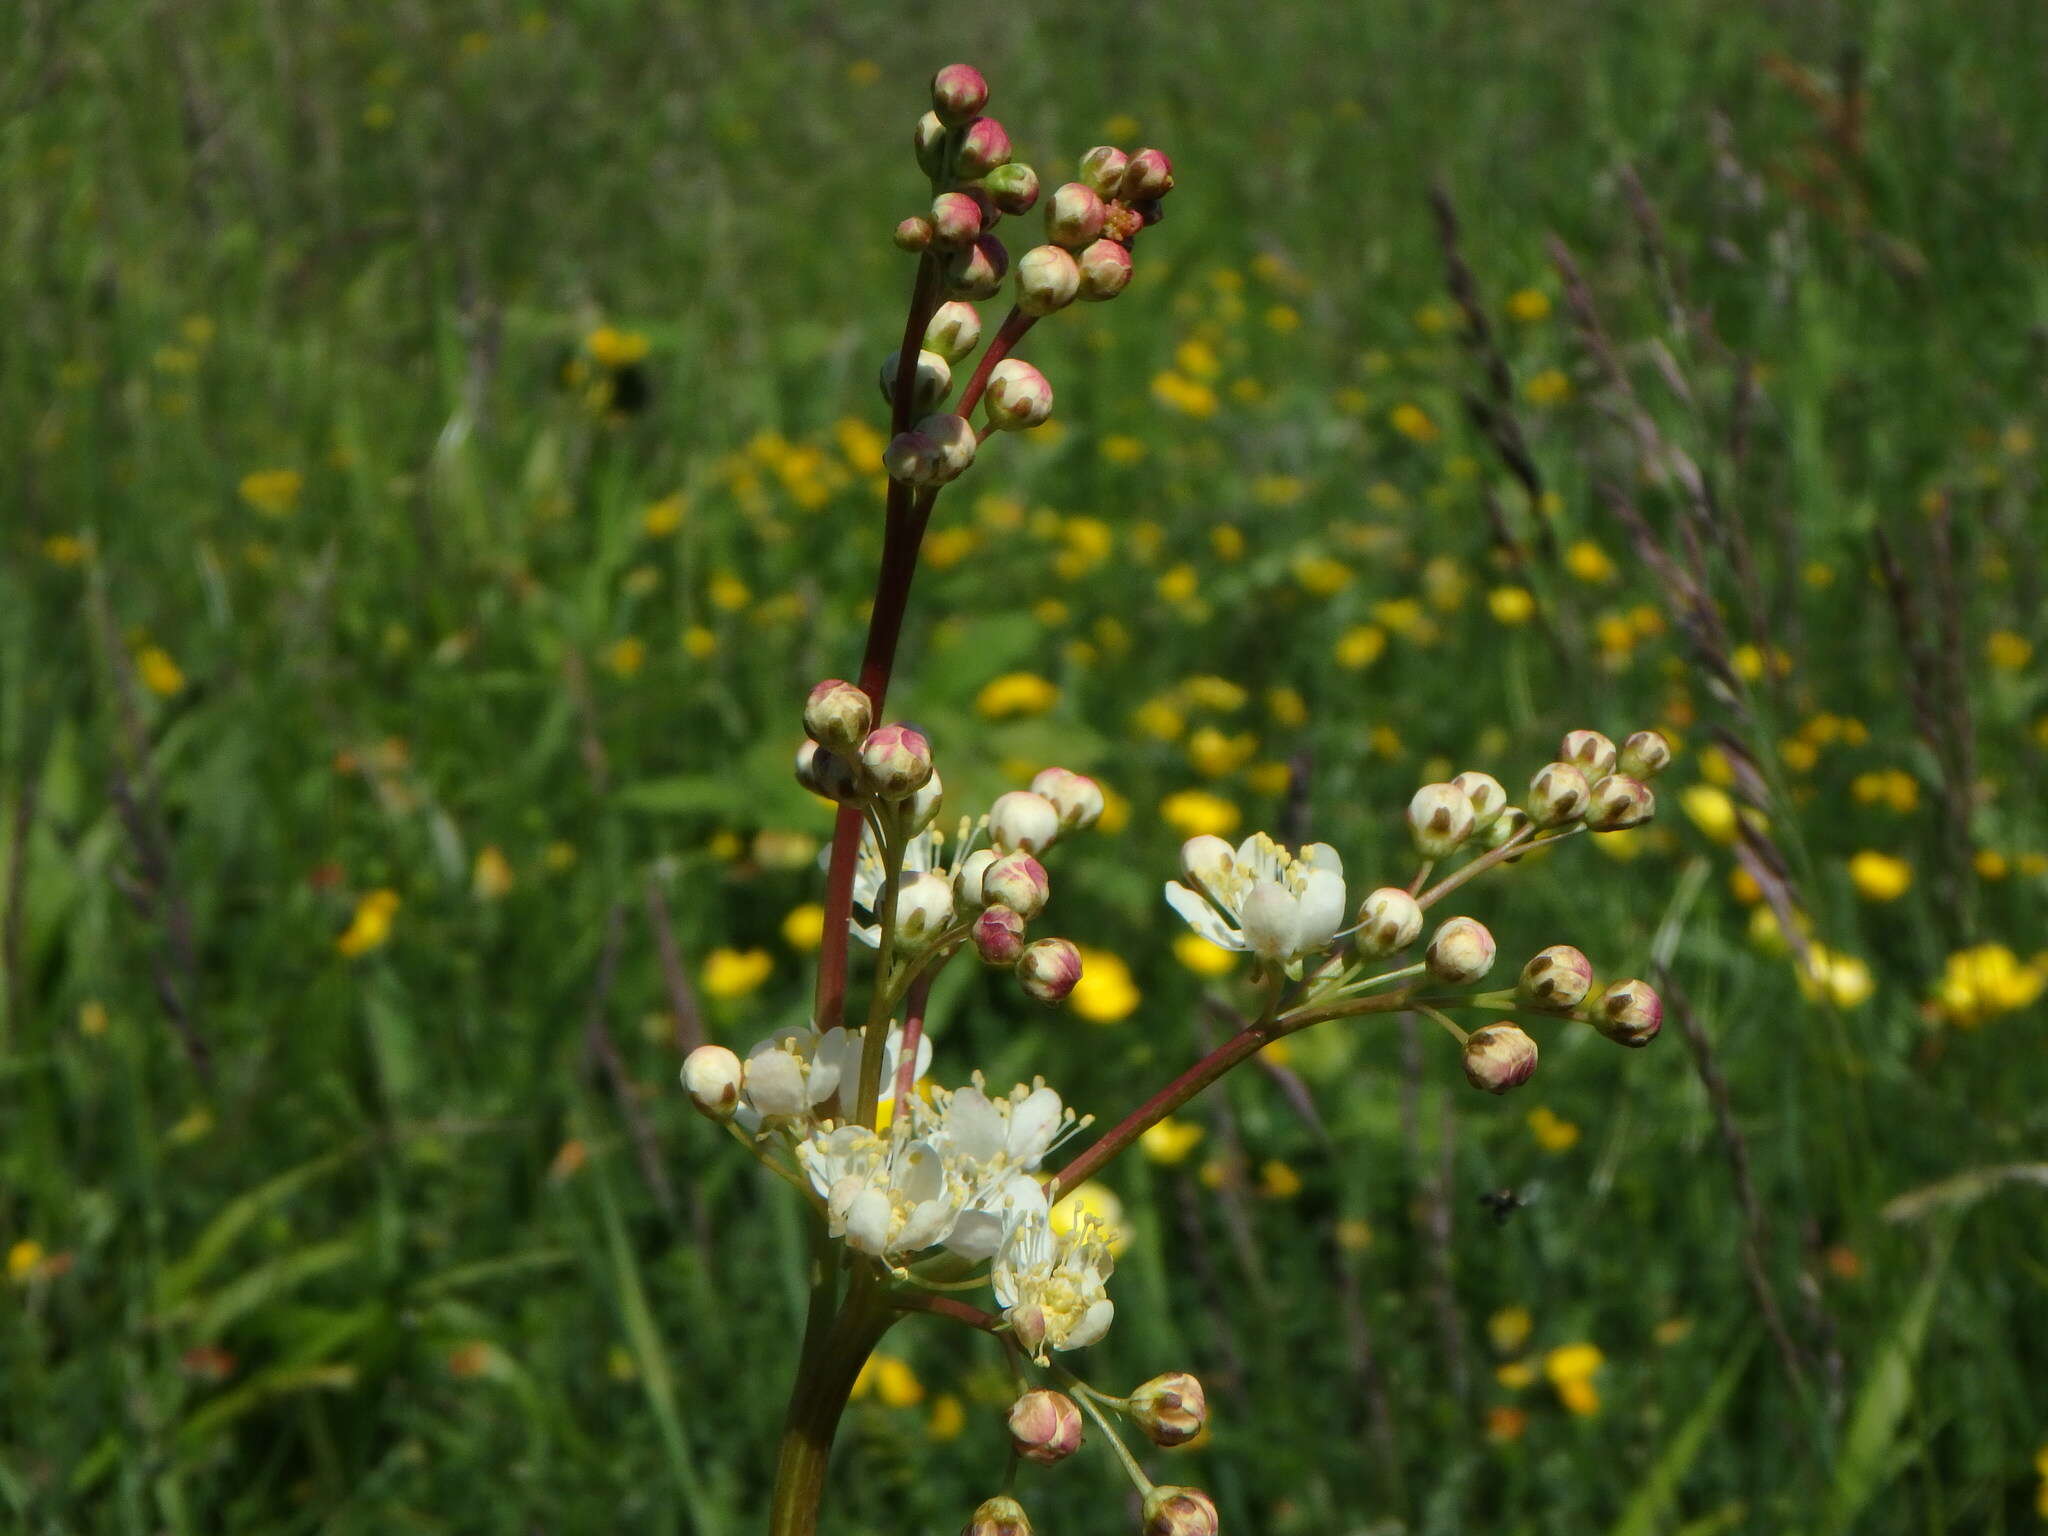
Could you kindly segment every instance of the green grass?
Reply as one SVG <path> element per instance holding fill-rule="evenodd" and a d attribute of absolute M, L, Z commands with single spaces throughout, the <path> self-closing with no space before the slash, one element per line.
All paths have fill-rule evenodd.
<path fill-rule="evenodd" d="M 1559 1032 L 1534 1083 L 1500 1101 L 1470 1094 L 1438 1041 L 1327 1025 L 1294 1048 L 1329 1144 L 1256 1072 L 1192 1114 L 1207 1136 L 1186 1163 L 1112 1168 L 1130 1223 L 1114 1330 L 1083 1366 L 1105 1388 L 1184 1366 L 1210 1381 L 1215 1436 L 1160 1473 L 1211 1487 L 1234 1531 L 2022 1531 L 2035 1521 L 2048 1254 L 2037 1184 L 1987 1181 L 1902 1222 L 1884 1203 L 1957 1173 L 2039 1160 L 2048 1128 L 2041 1005 L 1958 1030 L 1925 1006 L 1963 943 L 2043 947 L 2040 669 L 1986 660 L 2000 630 L 2048 654 L 2040 613 L 2048 178 L 2039 154 L 2048 15 L 2021 0 L 1766 9 L 1700 3 L 975 8 L 218 4 L 28 6 L 0 70 L 0 456 L 0 889 L 10 963 L 0 1048 L 1 1524 L 30 1531 L 754 1530 L 804 1307 L 798 1212 L 684 1103 L 645 889 L 663 890 L 691 974 L 721 945 L 772 956 L 758 991 L 703 1003 L 711 1036 L 739 1046 L 804 1014 L 808 969 L 780 925 L 816 892 L 824 814 L 786 780 L 801 690 L 856 664 L 880 510 L 836 424 L 883 425 L 873 369 L 896 342 L 910 269 L 886 233 L 919 199 L 907 138 L 931 67 L 959 56 L 985 67 L 1021 154 L 1052 180 L 1120 114 L 1175 157 L 1180 183 L 1125 298 L 1050 321 L 1025 349 L 1060 393 L 1053 441 L 996 443 L 939 508 L 959 559 L 919 575 L 894 707 L 927 727 L 963 809 L 1054 759 L 1100 775 L 1130 806 L 1127 826 L 1058 850 L 1045 929 L 1126 958 L 1143 1002 L 1114 1025 L 1039 1010 L 965 965 L 938 988 L 939 1078 L 1046 1076 L 1081 1108 L 1112 1117 L 1200 1050 L 1203 982 L 1172 960 L 1166 796 L 1200 784 L 1260 825 L 1337 844 L 1356 890 L 1408 877 L 1398 813 L 1417 782 L 1470 763 L 1518 787 L 1570 726 L 1681 725 L 1659 830 L 1625 860 L 1577 843 L 1472 890 L 1508 967 L 1546 942 L 1578 943 L 1610 977 L 1643 972 L 1661 927 L 1727 1086 L 1767 1229 L 1762 1263 L 1804 1364 L 1796 1387 L 1759 1322 L 1714 1110 L 1676 1026 L 1642 1054 Z M 1597 492 L 1620 483 L 1665 530 L 1681 510 L 1615 428 L 1544 251 L 1553 231 L 1574 249 L 1649 415 L 1710 472 L 1756 546 L 1788 675 L 1749 690 L 1783 846 L 1818 938 L 1870 964 L 1875 994 L 1842 1013 L 1807 1002 L 1728 888 L 1729 857 L 1679 811 L 1718 709 L 1670 622 L 1603 663 L 1599 621 L 1668 604 Z M 1001 1478 L 1003 1376 L 985 1342 L 907 1325 L 889 1338 L 929 1394 L 918 1408 L 856 1403 L 836 1463 L 835 1532 L 954 1530 Z M 1618 567 L 1611 585 L 1501 567 L 1484 496 L 1528 538 L 1527 510 L 1457 403 L 1479 374 L 1459 345 L 1425 195 L 1441 175 L 1518 386 L 1560 368 L 1571 398 L 1519 407 L 1563 543 L 1596 542 Z M 1917 735 L 1869 534 L 1921 549 L 1931 494 L 1950 497 L 1976 775 L 1965 847 L 1942 822 L 1937 757 Z M 1296 799 L 1134 727 L 1138 707 L 1212 673 L 1248 690 L 1242 709 L 1183 712 L 1297 769 Z M 1134 1529 L 1106 1455 L 1025 1481 L 1041 1530 Z M 562 380 L 600 323 L 646 336 L 647 408 L 615 420 Z M 618 1044 L 677 1199 L 665 1211 L 585 1039 L 595 1009 Z M 1677 324 L 1620 189 L 1639 169 L 1688 295 L 1727 350 Z M 1545 1350 L 1597 1344 L 1599 1414 L 1574 1417 L 1539 1373 Z M 1151 388 L 1196 340 L 1218 361 L 1214 415 L 1177 414 Z M 985 723 L 977 692 L 1014 669 L 1059 685 L 1050 714 Z M 1528 1308 L 1533 1386 L 1499 1385 L 1487 1318 Z M 1914 866 L 1899 901 L 1859 901 L 1844 861 L 1870 847 Z M 335 947 L 364 893 L 397 895 L 388 941 L 351 960 Z M 1489 617 L 1487 590 L 1521 580 L 1563 642 Z M 1868 728 L 1802 766 L 1779 749 L 1826 712 Z M 1907 815 L 1859 800 L 1856 776 L 1895 767 L 1920 785 Z M 265 469 L 303 476 L 290 513 L 267 515 L 237 489 Z M 1762 387 L 1739 464 L 1726 449 L 1739 358 Z M 930 1444 L 928 1410 L 945 1393 L 969 1404 L 965 1434 Z M 1854 132 L 1793 75 L 1838 104 L 1846 70 L 1865 85 Z M 212 1055 L 202 1078 L 182 1050 L 163 987 Z M 1364 625 L 1387 641 L 1362 671 L 1332 657 Z M 1581 1130 L 1550 1152 L 1527 1124 L 1538 1105 Z M 512 871 L 500 897 L 473 888 L 486 847 Z M 645 509 L 680 492 L 681 527 L 650 537 Z M 1530 1203 L 1498 1226 L 1477 1202 L 1502 1186 Z M 1406 403 L 1442 431 L 1417 444 L 1390 425 Z M 1298 1196 L 1260 1195 L 1272 1159 L 1299 1174 Z M 1349 568 L 1333 594 L 1301 579 L 1319 556 Z M 1488 1439 L 1488 1409 L 1526 1410 L 1518 1438 Z M 182 674 L 167 694 L 146 686 L 149 646 Z M 1506 318 L 1524 288 L 1553 299 L 1547 320 Z M 1717 592 L 1743 639 L 1737 587 L 1717 557 Z M 1276 687 L 1300 692 L 1306 723 L 1272 717 Z"/>

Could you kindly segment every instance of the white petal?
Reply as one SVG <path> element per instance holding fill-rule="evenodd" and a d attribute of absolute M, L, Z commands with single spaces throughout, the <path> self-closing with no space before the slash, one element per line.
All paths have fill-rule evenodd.
<path fill-rule="evenodd" d="M 1313 843 L 1305 846 L 1301 851 L 1298 862 L 1311 870 L 1327 870 L 1341 877 L 1343 872 L 1341 856 L 1333 846 L 1326 843 Z"/>
<path fill-rule="evenodd" d="M 1301 928 L 1297 948 L 1302 953 L 1319 951 L 1328 947 L 1345 918 L 1345 883 L 1340 873 L 1318 866 L 1310 870 L 1298 900 Z"/>
<path fill-rule="evenodd" d="M 1232 852 L 1228 844 L 1216 836 L 1204 834 L 1190 839 L 1182 845 L 1180 857 L 1181 869 L 1185 878 L 1197 888 L 1213 892 L 1227 881 L 1233 866 Z"/>
<path fill-rule="evenodd" d="M 1013 1108 L 1004 1150 L 1013 1163 L 1033 1168 L 1044 1155 L 1058 1131 L 1062 1120 L 1062 1103 L 1059 1095 L 1049 1087 L 1038 1087 Z"/>
<path fill-rule="evenodd" d="M 847 1243 L 858 1250 L 880 1257 L 887 1248 L 894 1209 L 887 1194 L 880 1189 L 868 1188 L 855 1197 L 846 1209 L 844 1223 Z"/>
<path fill-rule="evenodd" d="M 1260 883 L 1247 898 L 1242 915 L 1245 941 L 1254 952 L 1270 961 L 1285 961 L 1297 952 L 1301 930 L 1301 908 L 1295 897 L 1278 884 Z"/>
<path fill-rule="evenodd" d="M 1226 949 L 1242 951 L 1246 946 L 1241 935 L 1227 924 L 1207 899 L 1176 882 L 1168 882 L 1164 888 L 1167 901 L 1198 935 Z"/>
<path fill-rule="evenodd" d="M 920 1203 L 913 1208 L 896 1240 L 896 1247 L 903 1253 L 914 1253 L 940 1241 L 955 1222 L 956 1208 L 951 1202 L 941 1199 L 931 1199 Z"/>
<path fill-rule="evenodd" d="M 765 1116 L 795 1116 L 807 1108 L 803 1064 L 789 1051 L 773 1049 L 752 1057 L 745 1064 L 743 1078 L 747 1098 L 755 1109 Z"/>
<path fill-rule="evenodd" d="M 1082 1348 L 1099 1340 L 1107 1331 L 1113 1318 L 1114 1304 L 1106 1297 L 1093 1303 L 1077 1324 L 1067 1332 L 1063 1340 L 1057 1342 L 1054 1347 L 1062 1349 L 1075 1349 Z"/>
<path fill-rule="evenodd" d="M 1004 1225 L 1000 1216 L 990 1211 L 967 1211 L 962 1213 L 945 1239 L 948 1250 L 974 1263 L 983 1262 L 995 1254 L 1001 1245 L 1004 1237 Z"/>
<path fill-rule="evenodd" d="M 1236 863 L 1240 870 L 1259 882 L 1278 881 L 1281 877 L 1284 860 L 1283 850 L 1264 832 L 1255 832 L 1245 839 L 1236 852 Z"/>
<path fill-rule="evenodd" d="M 947 1105 L 944 1121 L 946 1145 L 950 1152 L 976 1163 L 986 1162 L 1002 1148 L 1004 1139 L 1004 1119 L 979 1088 L 970 1086 L 956 1091 Z"/>

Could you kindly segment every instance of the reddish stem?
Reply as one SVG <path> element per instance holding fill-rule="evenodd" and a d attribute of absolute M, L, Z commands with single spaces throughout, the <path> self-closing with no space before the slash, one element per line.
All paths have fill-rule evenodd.
<path fill-rule="evenodd" d="M 1036 323 L 1036 317 L 1026 315 L 1013 307 L 987 349 L 962 394 L 957 412 L 961 417 L 970 418 L 984 391 L 989 377 L 996 365 L 1002 361 L 1021 338 Z"/>
<path fill-rule="evenodd" d="M 931 987 L 939 965 L 934 965 L 913 979 L 905 1001 L 905 1021 L 900 1047 L 895 1089 L 896 1113 L 901 1113 L 914 1089 L 918 1051 L 924 1028 L 924 1019 Z"/>
<path fill-rule="evenodd" d="M 891 1296 L 891 1305 L 899 1310 L 923 1312 L 942 1317 L 991 1333 L 999 1331 L 1003 1326 L 1002 1319 L 986 1311 L 955 1299 L 926 1292 L 900 1292 Z"/>

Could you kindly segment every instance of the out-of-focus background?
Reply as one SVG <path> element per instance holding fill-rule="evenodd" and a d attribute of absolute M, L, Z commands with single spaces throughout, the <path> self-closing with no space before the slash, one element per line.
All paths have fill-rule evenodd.
<path fill-rule="evenodd" d="M 1024 349 L 1059 392 L 1054 425 L 995 443 L 939 504 L 892 705 L 928 729 L 963 809 L 1052 761 L 1097 774 L 1113 793 L 1104 828 L 1056 851 L 1047 928 L 1085 945 L 1088 979 L 1051 1013 L 964 963 L 938 990 L 939 1079 L 1045 1075 L 1082 1109 L 1113 1116 L 1200 1050 L 1235 976 L 1159 900 L 1184 835 L 1261 828 L 1336 844 L 1357 891 L 1410 875 L 1398 814 L 1416 784 L 1476 765 L 1519 787 L 1568 727 L 1664 727 L 1682 744 L 1652 829 L 1572 843 L 1465 893 L 1512 969 L 1543 943 L 1577 943 L 1607 978 L 1671 970 L 1667 1027 L 1646 1052 L 1551 1026 L 1535 1081 L 1501 1100 L 1469 1092 L 1445 1039 L 1381 1022 L 1304 1034 L 1104 1175 L 1122 1229 L 1117 1325 L 1083 1367 L 1105 1389 L 1184 1366 L 1210 1382 L 1214 1431 L 1152 1472 L 1213 1489 L 1229 1529 L 1271 1533 L 2020 1531 L 2048 1512 L 2044 719 L 2041 481 L 2048 298 L 2048 12 L 2031 2 L 1033 5 L 21 3 L 1 63 L 0 923 L 6 982 L 0 1061 L 0 1525 L 29 1532 L 755 1530 L 802 1308 L 797 1211 L 674 1087 L 683 1041 L 738 1045 L 805 1016 L 827 813 L 788 781 L 802 690 L 855 666 L 879 537 L 880 359 L 896 344 L 911 268 L 887 233 L 926 196 L 908 144 L 934 66 L 967 58 L 1049 188 L 1096 142 L 1165 147 L 1180 181 L 1126 296 L 1046 321 Z M 833 1531 L 951 1531 L 1001 1480 L 1006 1379 L 985 1340 L 909 1326 L 890 1336 L 841 1437 Z M 1134 1529 L 1113 1465 L 1096 1452 L 1023 1485 L 1042 1530 Z"/>

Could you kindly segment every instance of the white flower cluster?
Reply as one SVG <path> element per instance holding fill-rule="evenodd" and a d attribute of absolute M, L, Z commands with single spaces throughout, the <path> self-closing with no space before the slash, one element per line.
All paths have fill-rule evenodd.
<path fill-rule="evenodd" d="M 1341 859 L 1334 848 L 1322 842 L 1305 846 L 1297 857 L 1261 831 L 1250 836 L 1234 850 L 1218 836 L 1191 838 L 1181 849 L 1181 867 L 1187 885 L 1170 881 L 1165 886 L 1166 901 L 1202 937 L 1224 949 L 1249 952 L 1299 978 L 1304 957 L 1329 949 L 1345 922 L 1346 898 Z"/>

